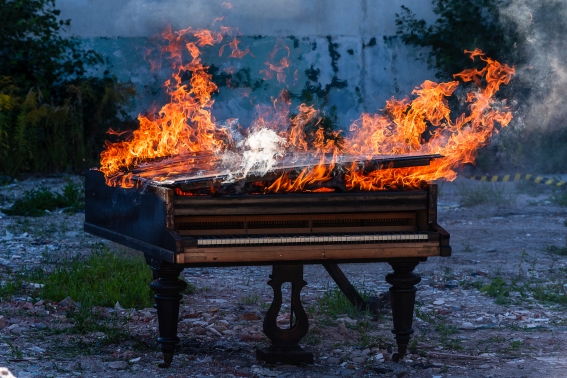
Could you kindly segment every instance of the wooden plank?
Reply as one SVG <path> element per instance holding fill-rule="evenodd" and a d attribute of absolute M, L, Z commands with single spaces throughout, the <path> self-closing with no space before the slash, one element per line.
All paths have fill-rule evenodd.
<path fill-rule="evenodd" d="M 428 205 L 428 192 L 420 190 L 413 191 L 375 192 L 352 193 L 298 194 L 241 195 L 237 196 L 211 197 L 185 197 L 175 196 L 175 216 L 220 215 L 287 214 L 361 212 L 359 213 L 376 212 L 398 212 L 426 210 Z"/>
<path fill-rule="evenodd" d="M 286 261 L 315 261 L 373 259 L 440 256 L 439 244 L 435 242 L 426 242 L 422 243 L 399 243 L 365 244 L 323 245 L 279 246 L 212 248 L 184 248 L 183 257 L 178 257 L 177 261 L 201 263 L 227 263 L 248 262 L 252 263 Z"/>
<path fill-rule="evenodd" d="M 431 223 L 437 223 L 437 204 L 438 192 L 438 188 L 437 184 L 430 184 L 428 187 L 428 222 Z"/>
<path fill-rule="evenodd" d="M 175 218 L 175 228 L 180 235 L 240 235 L 249 234 L 253 235 L 268 234 L 298 234 L 321 233 L 334 233 L 385 232 L 415 232 L 416 212 L 396 212 L 394 213 L 351 213 L 331 214 L 261 215 L 203 216 L 181 216 Z M 341 221 L 375 220 L 403 220 L 408 224 L 396 225 L 364 225 L 350 226 L 345 222 L 346 226 L 341 226 Z M 261 223 L 255 225 L 254 222 L 271 222 L 290 222 L 288 227 L 277 227 L 277 223 L 272 227 L 261 228 Z M 316 221 L 338 221 L 337 225 L 319 225 Z M 304 223 L 304 227 L 297 227 L 293 222 Z M 235 226 L 228 228 L 227 222 L 232 222 Z M 207 227 L 203 223 L 209 224 Z M 194 225 L 194 229 L 189 228 Z"/>

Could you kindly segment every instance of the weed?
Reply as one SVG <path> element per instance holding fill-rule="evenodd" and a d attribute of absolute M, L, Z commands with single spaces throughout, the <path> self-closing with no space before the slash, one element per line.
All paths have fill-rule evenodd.
<path fill-rule="evenodd" d="M 21 359 L 23 356 L 23 354 L 21 350 L 16 346 L 14 346 L 8 338 L 2 338 L 3 341 L 9 346 L 11 355 L 16 358 Z"/>
<path fill-rule="evenodd" d="M 553 245 L 549 245 L 551 246 L 546 246 L 546 251 L 553 254 L 563 256 L 567 256 L 567 245 L 564 247 L 560 247 Z"/>
<path fill-rule="evenodd" d="M 322 333 L 320 328 L 316 326 L 309 328 L 307 335 L 303 338 L 302 342 L 303 342 L 308 345 L 314 346 L 320 344 L 322 340 Z"/>
<path fill-rule="evenodd" d="M 47 188 L 42 186 L 24 192 L 23 197 L 15 201 L 11 208 L 2 210 L 5 214 L 10 215 L 33 216 L 35 217 L 45 215 L 47 211 L 53 211 L 57 209 L 64 209 L 65 212 L 73 213 L 84 209 L 84 203 L 82 189 L 78 184 L 70 182 L 62 189 L 63 194 L 54 192 Z"/>
<path fill-rule="evenodd" d="M 79 302 L 84 306 L 102 306 L 109 307 L 114 306 L 117 301 L 126 308 L 139 307 L 150 307 L 152 303 L 151 294 L 148 284 L 152 280 L 152 275 L 141 256 L 127 256 L 123 253 L 116 254 L 105 248 L 94 251 L 88 256 L 79 256 L 63 262 L 53 273 L 46 275 L 41 292 L 42 298 L 59 301 L 69 296 L 74 300 Z"/>
<path fill-rule="evenodd" d="M 352 304 L 340 290 L 339 288 L 335 287 L 332 289 L 328 289 L 318 301 L 319 311 L 329 316 L 335 317 L 340 314 L 345 314 L 348 316 L 354 317 L 360 315 L 360 311 L 354 306 Z M 365 301 L 368 297 L 367 293 L 360 293 Z"/>
<path fill-rule="evenodd" d="M 522 345 L 522 342 L 519 340 L 515 340 L 510 342 L 510 346 L 509 349 L 512 350 L 516 350 L 516 351 L 520 349 Z"/>
<path fill-rule="evenodd" d="M 255 293 L 251 293 L 251 294 L 241 298 L 241 303 L 245 305 L 255 305 L 258 303 L 260 296 L 259 298 L 259 294 Z"/>
<path fill-rule="evenodd" d="M 434 310 L 430 310 L 429 312 L 422 311 L 421 308 L 416 307 L 415 310 L 415 316 L 428 323 L 434 323 L 435 321 L 435 315 L 436 315 Z"/>
<path fill-rule="evenodd" d="M 521 180 L 516 182 L 515 183 L 515 188 L 517 192 L 529 195 L 535 197 L 541 194 L 546 190 L 548 190 L 548 187 L 539 183 L 535 183 L 527 180 Z"/>
<path fill-rule="evenodd" d="M 560 192 L 556 192 L 550 197 L 550 201 L 558 205 L 565 207 L 567 207 L 567 193 L 566 191 L 562 191 Z"/>
<path fill-rule="evenodd" d="M 480 182 L 480 183 L 457 184 L 458 193 L 461 198 L 460 205 L 464 207 L 474 206 L 483 204 L 490 205 L 495 205 L 502 206 L 515 204 L 517 198 L 501 184 Z"/>
<path fill-rule="evenodd" d="M 480 289 L 480 291 L 486 293 L 490 296 L 496 298 L 495 302 L 499 304 L 507 304 L 509 301 L 510 291 L 510 287 L 508 283 L 500 276 L 495 276 L 497 277 L 492 278 L 491 282 Z"/>
<path fill-rule="evenodd" d="M 450 337 L 449 336 L 454 334 L 458 332 L 458 327 L 449 325 L 443 322 L 442 322 L 435 325 L 435 330 L 439 333 L 440 341 L 445 348 L 456 350 L 462 350 L 461 342 L 459 339 L 455 339 Z"/>
<path fill-rule="evenodd" d="M 459 282 L 459 286 L 464 289 L 469 289 L 473 288 L 479 290 L 484 286 L 483 282 L 479 280 L 471 281 L 462 280 Z"/>

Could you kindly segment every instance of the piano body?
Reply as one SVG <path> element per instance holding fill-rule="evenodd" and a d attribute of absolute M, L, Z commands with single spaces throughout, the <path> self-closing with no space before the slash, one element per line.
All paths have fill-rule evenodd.
<path fill-rule="evenodd" d="M 449 234 L 437 224 L 437 185 L 425 184 L 422 190 L 327 193 L 315 193 L 215 196 L 179 196 L 174 187 L 147 183 L 138 188 L 108 187 L 99 171 L 91 170 L 86 173 L 85 188 L 86 198 L 85 231 L 143 252 L 155 275 L 151 287 L 156 293 L 160 335 L 158 339 L 164 356 L 164 366 L 170 366 L 177 341 L 177 328 L 180 294 L 186 284 L 177 278 L 184 268 L 205 266 L 274 265 L 269 285 L 274 289 L 274 301 L 264 319 L 264 331 L 274 344 L 267 350 L 258 350 L 258 358 L 269 362 L 296 363 L 313 361 L 312 354 L 297 345 L 308 329 L 307 317 L 299 299 L 301 289 L 306 283 L 303 279 L 303 264 L 323 264 L 348 297 L 355 304 L 357 295 L 336 264 L 341 263 L 388 262 L 394 271 L 385 278 L 392 286 L 390 290 L 398 352 L 393 356 L 394 360 L 404 357 L 411 333 L 416 286 L 420 279 L 413 271 L 417 264 L 432 256 L 450 256 Z M 289 329 L 280 329 L 275 322 L 281 305 L 281 284 L 292 282 L 292 306 L 296 324 Z"/>

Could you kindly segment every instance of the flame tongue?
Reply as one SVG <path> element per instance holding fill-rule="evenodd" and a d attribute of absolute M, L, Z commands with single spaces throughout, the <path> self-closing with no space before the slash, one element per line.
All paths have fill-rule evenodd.
<path fill-rule="evenodd" d="M 447 100 L 459 88 L 459 81 L 440 83 L 426 81 L 412 92 L 413 99 L 389 99 L 381 114 L 364 113 L 350 127 L 348 135 L 330 132 L 322 127 L 320 113 L 314 107 L 300 104 L 297 115 L 290 118 L 289 110 L 291 101 L 286 91 L 269 106 L 257 106 L 258 116 L 246 133 L 224 125 L 218 125 L 211 113 L 214 102 L 211 95 L 218 89 L 201 60 L 201 48 L 221 43 L 230 34 L 231 40 L 220 47 L 219 55 L 223 55 L 226 45 L 232 50 L 230 57 L 239 58 L 251 53 L 248 49 L 240 50 L 238 41 L 230 29 L 221 27 L 221 32 L 188 28 L 174 33 L 168 28 L 162 35 L 168 44 L 161 51 L 170 57 L 174 69 L 171 80 L 166 81 L 166 88 L 171 100 L 154 116 L 139 115 L 139 127 L 128 140 L 108 144 L 101 155 L 101 169 L 109 185 L 129 186 L 132 174 L 158 181 L 166 180 L 170 176 L 208 172 L 229 172 L 225 181 L 234 181 L 250 174 L 262 175 L 276 167 L 285 156 L 307 154 L 314 157 L 318 163 L 306 166 L 293 178 L 285 173 L 263 189 L 267 193 L 306 191 L 306 186 L 332 181 L 336 174 L 335 163 L 341 155 L 354 155 L 369 159 L 375 156 L 405 154 L 422 155 L 441 154 L 443 158 L 433 160 L 430 166 L 385 169 L 368 171 L 355 162 L 343 168 L 345 189 L 370 191 L 394 188 L 418 188 L 423 181 L 441 179 L 453 180 L 456 176 L 455 169 L 466 163 L 473 163 L 479 148 L 487 144 L 497 125 L 506 126 L 513 117 L 508 109 L 496 103 L 494 96 L 502 84 L 508 84 L 515 69 L 484 56 L 481 50 L 465 51 L 473 59 L 481 59 L 486 65 L 481 69 L 469 69 L 453 76 L 457 79 L 476 84 L 477 88 L 465 96 L 469 111 L 452 118 Z M 280 82 L 285 80 L 285 70 L 289 65 L 289 49 L 279 40 L 266 65 L 265 77 L 275 72 Z M 274 63 L 276 51 L 288 52 L 278 63 Z M 159 158 L 169 158 L 161 162 L 151 163 Z M 429 132 L 430 136 L 426 143 L 423 136 Z M 213 158 L 202 159 L 203 154 Z M 187 54 L 191 59 L 184 63 Z M 190 77 L 188 84 L 184 79 Z"/>

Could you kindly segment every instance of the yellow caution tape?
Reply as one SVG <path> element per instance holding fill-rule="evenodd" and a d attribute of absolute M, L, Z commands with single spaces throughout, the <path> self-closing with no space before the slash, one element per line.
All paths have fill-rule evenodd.
<path fill-rule="evenodd" d="M 465 177 L 469 179 L 474 180 L 488 182 L 505 182 L 525 180 L 552 186 L 560 187 L 567 184 L 567 182 L 560 180 L 552 178 L 548 178 L 539 175 L 535 176 L 531 174 L 515 174 L 512 178 L 512 175 L 509 174 L 505 175 L 495 175 L 473 176 Z"/>

